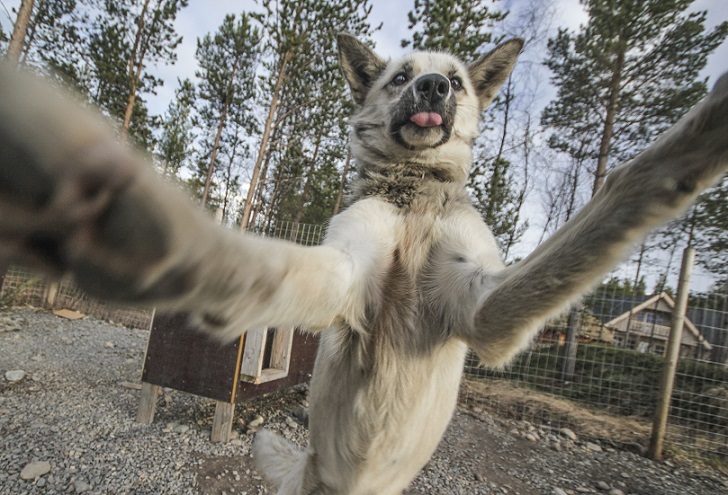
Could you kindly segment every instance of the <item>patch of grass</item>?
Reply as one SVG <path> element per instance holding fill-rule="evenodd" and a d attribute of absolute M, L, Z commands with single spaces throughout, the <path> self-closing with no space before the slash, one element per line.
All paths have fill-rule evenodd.
<path fill-rule="evenodd" d="M 39 277 L 31 277 L 26 281 L 21 284 L 16 288 L 12 290 L 8 290 L 0 294 L 0 311 L 8 309 L 13 306 L 15 302 L 23 293 L 31 288 L 39 279 Z"/>
<path fill-rule="evenodd" d="M 521 381 L 533 388 L 601 409 L 616 415 L 648 418 L 653 415 L 658 400 L 659 386 L 664 359 L 658 356 L 605 345 L 580 345 L 577 352 L 574 377 L 569 381 L 562 381 L 563 348 L 558 346 L 543 347 L 523 354 L 505 371 L 486 371 L 469 366 L 465 371 L 472 375 Z M 690 424 L 701 430 L 728 432 L 728 369 L 715 364 L 685 360 L 681 360 L 678 365 L 671 407 L 671 422 Z"/>

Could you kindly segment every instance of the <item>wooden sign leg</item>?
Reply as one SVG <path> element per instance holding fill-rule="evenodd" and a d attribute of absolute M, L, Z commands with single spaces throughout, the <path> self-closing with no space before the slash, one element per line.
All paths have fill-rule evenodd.
<path fill-rule="evenodd" d="M 216 405 L 216 409 L 211 432 L 211 442 L 224 443 L 229 441 L 231 436 L 235 405 L 236 404 L 221 401 L 217 401 Z"/>

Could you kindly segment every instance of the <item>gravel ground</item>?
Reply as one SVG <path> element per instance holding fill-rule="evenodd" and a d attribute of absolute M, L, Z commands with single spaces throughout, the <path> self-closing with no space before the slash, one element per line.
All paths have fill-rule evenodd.
<path fill-rule="evenodd" d="M 139 397 L 138 386 L 147 332 L 116 327 L 89 319 L 72 321 L 29 308 L 0 314 L 0 495 L 80 493 L 102 494 L 272 494 L 252 465 L 249 448 L 258 423 L 304 445 L 307 431 L 299 418 L 301 408 L 307 406 L 304 386 L 240 405 L 236 409 L 235 440 L 224 445 L 210 443 L 209 436 L 214 410 L 214 402 L 170 390 L 161 397 L 153 426 L 144 426 L 134 422 Z M 728 481 L 719 474 L 698 474 L 689 467 L 655 463 L 631 453 L 583 441 L 570 431 L 552 431 L 523 422 L 500 419 L 483 411 L 460 408 L 436 454 L 406 494 L 572 494 L 585 493 L 667 495 L 714 495 L 728 493 Z"/>

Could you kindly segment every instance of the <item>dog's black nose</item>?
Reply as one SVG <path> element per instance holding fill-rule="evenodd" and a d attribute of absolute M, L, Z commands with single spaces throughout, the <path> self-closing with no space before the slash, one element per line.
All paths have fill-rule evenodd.
<path fill-rule="evenodd" d="M 440 102 L 448 95 L 450 86 L 449 80 L 440 74 L 427 74 L 422 76 L 416 81 L 415 86 L 416 91 L 419 96 L 432 103 Z"/>

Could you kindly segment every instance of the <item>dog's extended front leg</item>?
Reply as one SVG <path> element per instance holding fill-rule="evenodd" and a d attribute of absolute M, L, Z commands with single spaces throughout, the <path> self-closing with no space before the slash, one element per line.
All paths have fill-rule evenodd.
<path fill-rule="evenodd" d="M 358 253 L 356 244 L 343 239 L 338 246 L 306 248 L 288 243 L 255 238 L 219 227 L 177 189 L 157 176 L 148 160 L 130 148 L 117 143 L 115 134 L 92 112 L 83 109 L 72 96 L 61 97 L 44 82 L 0 64 L 0 260 L 18 261 L 56 276 L 71 272 L 83 288 L 93 295 L 115 300 L 182 309 L 198 314 L 203 327 L 224 338 L 232 338 L 257 325 L 300 326 L 313 329 L 329 326 L 351 303 L 351 290 L 356 291 L 355 277 L 367 271 L 355 269 L 371 258 L 370 253 Z"/>
<path fill-rule="evenodd" d="M 554 316 L 587 291 L 628 254 L 631 247 L 645 236 L 649 230 L 679 215 L 699 193 L 716 182 L 728 170 L 728 73 L 720 78 L 709 96 L 694 108 L 647 150 L 628 163 L 614 170 L 603 188 L 578 214 L 524 260 L 502 272 L 494 289 L 486 296 L 476 315 L 473 327 L 466 332 L 465 340 L 474 348 L 485 365 L 494 366 L 505 364 L 528 344 L 546 318 Z"/>

